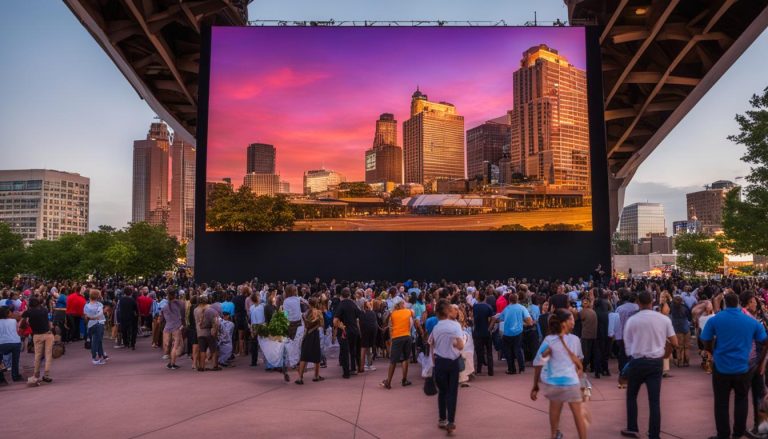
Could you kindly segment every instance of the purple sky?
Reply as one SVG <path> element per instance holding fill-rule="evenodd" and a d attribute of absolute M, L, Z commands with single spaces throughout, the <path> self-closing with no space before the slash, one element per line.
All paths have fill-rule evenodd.
<path fill-rule="evenodd" d="M 238 187 L 245 172 L 246 145 L 256 142 L 274 144 L 277 151 L 277 172 L 291 183 L 291 192 L 301 192 L 303 171 L 323 167 L 341 172 L 350 181 L 364 180 L 364 151 L 372 145 L 376 119 L 383 112 L 393 113 L 398 123 L 398 142 L 402 147 L 402 124 L 409 116 L 410 97 L 417 85 L 431 100 L 452 102 L 465 118 L 465 130 L 504 114 L 512 105 L 512 73 L 518 68 L 523 51 L 542 42 L 556 49 L 578 68 L 585 68 L 584 34 L 581 28 L 481 27 L 393 27 L 353 28 L 252 27 L 248 28 L 214 28 L 212 47 L 207 180 L 231 177 Z"/>

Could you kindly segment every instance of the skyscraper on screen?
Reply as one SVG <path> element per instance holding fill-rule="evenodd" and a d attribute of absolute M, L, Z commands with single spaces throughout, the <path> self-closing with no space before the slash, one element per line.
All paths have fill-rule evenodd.
<path fill-rule="evenodd" d="M 276 164 L 276 151 L 274 145 L 259 143 L 251 143 L 247 149 L 247 166 L 246 173 L 275 174 Z"/>
<path fill-rule="evenodd" d="M 574 190 L 586 193 L 590 192 L 589 141 L 587 105 L 586 72 L 574 66 L 554 49 L 543 44 L 524 51 L 520 68 L 513 73 L 513 108 L 510 112 L 511 126 L 511 137 L 510 156 L 512 172 L 519 173 L 558 189 Z"/>
<path fill-rule="evenodd" d="M 488 163 L 492 165 L 500 166 L 500 162 L 503 157 L 504 148 L 508 146 L 510 139 L 510 126 L 507 121 L 507 116 L 488 121 L 476 127 L 467 130 L 467 175 L 470 179 L 483 176 L 487 173 L 486 169 Z"/>
<path fill-rule="evenodd" d="M 410 118 L 403 123 L 405 183 L 417 183 L 431 187 L 434 182 L 439 179 L 458 179 L 465 178 L 464 148 L 464 117 L 458 114 L 454 105 L 446 102 L 432 102 L 417 88 L 412 97 Z"/>
<path fill-rule="evenodd" d="M 383 113 L 376 122 L 376 127 L 373 144 L 372 148 L 365 151 L 365 179 L 366 183 L 394 182 L 398 184 L 402 183 L 402 150 L 397 144 L 397 122 L 394 118 L 394 115 L 389 113 Z"/>

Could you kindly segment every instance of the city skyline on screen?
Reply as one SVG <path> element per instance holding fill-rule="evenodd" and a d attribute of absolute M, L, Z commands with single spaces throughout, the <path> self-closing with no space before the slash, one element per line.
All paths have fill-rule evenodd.
<path fill-rule="evenodd" d="M 290 183 L 290 192 L 302 192 L 304 171 L 325 169 L 336 171 L 348 181 L 365 181 L 364 151 L 372 146 L 376 120 L 384 113 L 393 114 L 398 125 L 396 145 L 403 146 L 402 123 L 410 117 L 411 98 L 417 88 L 435 102 L 450 102 L 464 119 L 464 130 L 506 115 L 513 107 L 513 71 L 519 70 L 523 52 L 542 43 L 555 50 L 574 67 L 585 70 L 585 44 L 583 28 L 470 27 L 432 28 L 307 28 L 266 27 L 246 29 L 214 27 L 212 41 L 209 114 L 207 181 L 230 178 L 235 188 L 240 186 L 246 173 L 246 152 L 249 144 L 258 143 L 273 145 L 276 153 L 275 170 L 281 180 Z"/>

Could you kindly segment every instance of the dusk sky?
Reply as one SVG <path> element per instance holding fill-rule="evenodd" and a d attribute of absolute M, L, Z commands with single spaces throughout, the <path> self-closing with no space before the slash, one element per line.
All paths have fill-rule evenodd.
<path fill-rule="evenodd" d="M 144 138 L 155 114 L 133 89 L 102 49 L 62 1 L 3 0 L 3 24 L 0 29 L 0 169 L 47 168 L 81 173 L 91 179 L 90 228 L 95 230 L 101 223 L 123 228 L 131 218 L 132 150 L 134 140 Z M 663 202 L 669 230 L 673 220 L 686 218 L 685 193 L 719 179 L 733 179 L 747 174 L 748 166 L 739 160 L 745 149 L 728 141 L 725 137 L 738 131 L 733 115 L 747 111 L 750 96 L 768 86 L 768 33 L 764 31 L 639 168 L 626 192 L 625 204 L 640 201 Z M 535 10 L 543 26 L 556 19 L 567 20 L 567 10 L 562 0 L 419 0 L 332 0 L 257 0 L 249 6 L 250 19 L 319 20 L 502 20 L 511 25 L 520 25 L 533 20 Z M 406 93 L 397 118 L 406 111 L 413 84 L 406 84 Z M 438 92 L 424 89 L 432 99 L 447 99 Z M 519 62 L 519 54 L 514 53 L 509 62 Z"/>
<path fill-rule="evenodd" d="M 430 27 L 327 28 L 274 27 L 216 28 L 213 35 L 209 116 L 208 181 L 231 177 L 234 185 L 240 186 L 245 170 L 247 144 L 255 142 L 273 144 L 277 151 L 277 172 L 290 183 L 292 192 L 302 192 L 302 174 L 306 170 L 323 168 L 338 171 L 350 181 L 364 181 L 364 151 L 372 146 L 376 120 L 382 112 L 394 113 L 398 124 L 398 145 L 402 146 L 402 123 L 409 118 L 411 96 L 417 86 L 433 101 L 449 101 L 465 119 L 465 130 L 502 115 L 512 108 L 512 73 L 519 68 L 522 53 L 529 48 L 543 43 L 555 49 L 578 68 L 585 69 L 584 31 L 580 28 L 484 27 Z"/>

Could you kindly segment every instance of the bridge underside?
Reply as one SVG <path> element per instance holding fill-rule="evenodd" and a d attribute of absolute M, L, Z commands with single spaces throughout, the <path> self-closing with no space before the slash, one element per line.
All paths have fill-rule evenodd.
<path fill-rule="evenodd" d="M 596 24 L 604 27 L 600 40 L 603 60 L 604 94 L 612 228 L 616 227 L 625 189 L 637 168 L 768 25 L 768 0 L 567 0 L 570 24 Z M 205 24 L 244 25 L 248 23 L 247 6 L 252 0 L 64 0 L 150 107 L 187 141 L 194 143 L 197 124 L 198 76 L 201 42 L 200 28 Z"/>

